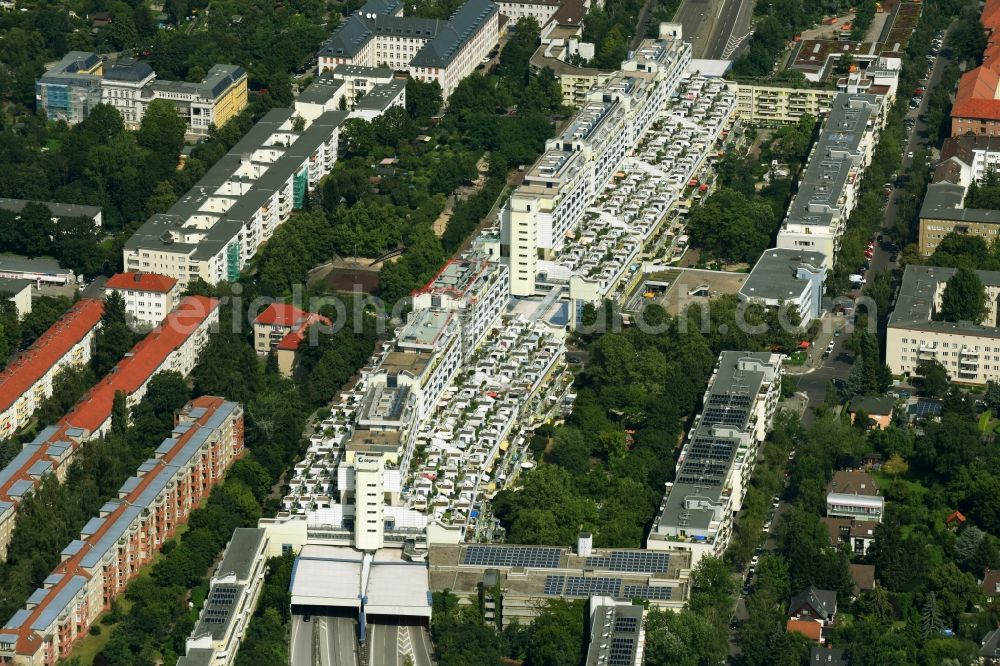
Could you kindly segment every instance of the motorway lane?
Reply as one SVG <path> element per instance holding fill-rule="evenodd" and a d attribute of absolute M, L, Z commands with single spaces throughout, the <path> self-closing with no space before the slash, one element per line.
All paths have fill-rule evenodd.
<path fill-rule="evenodd" d="M 290 644 L 290 658 L 291 666 L 313 666 L 312 639 L 313 626 L 311 622 L 304 622 L 301 615 L 293 614 L 292 618 Z"/>
<path fill-rule="evenodd" d="M 682 24 L 682 38 L 692 44 L 693 57 L 701 59 L 713 24 L 712 20 L 717 0 L 684 0 L 674 16 L 675 21 Z"/>
<path fill-rule="evenodd" d="M 427 628 L 419 625 L 413 625 L 406 628 L 409 632 L 410 645 L 412 646 L 414 666 L 432 666 L 433 663 L 432 658 L 433 651 L 431 639 Z"/>
<path fill-rule="evenodd" d="M 331 616 L 314 619 L 314 622 L 319 622 L 320 660 L 320 666 L 358 666 L 356 623 L 354 618 Z"/>
<path fill-rule="evenodd" d="M 367 666 L 401 666 L 398 650 L 398 626 L 394 624 L 378 624 L 368 623 L 368 637 L 370 662 Z"/>
<path fill-rule="evenodd" d="M 738 37 L 745 33 L 746 26 L 739 26 L 741 16 L 745 5 L 753 3 L 748 0 L 722 0 L 722 5 L 714 22 L 702 57 L 708 59 L 723 59 L 730 38 L 734 35 Z"/>

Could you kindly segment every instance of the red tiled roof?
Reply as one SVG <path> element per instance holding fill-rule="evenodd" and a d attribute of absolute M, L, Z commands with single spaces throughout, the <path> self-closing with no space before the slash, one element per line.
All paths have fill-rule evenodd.
<path fill-rule="evenodd" d="M 177 280 L 171 277 L 150 273 L 125 272 L 114 275 L 106 282 L 106 287 L 112 289 L 123 289 L 163 293 L 167 293 L 177 284 Z"/>
<path fill-rule="evenodd" d="M 188 296 L 181 301 L 177 308 L 168 315 L 161 324 L 133 347 L 129 354 L 64 417 L 60 422 L 92 432 L 96 430 L 110 417 L 115 393 L 120 391 L 128 395 L 136 391 L 160 366 L 169 354 L 182 345 L 197 328 L 219 305 L 219 300 L 201 296 Z"/>
<path fill-rule="evenodd" d="M 272 303 L 254 319 L 254 324 L 278 325 L 290 327 L 309 313 L 306 312 L 294 305 L 277 303 Z"/>
<path fill-rule="evenodd" d="M 198 432 L 198 428 L 190 428 L 180 435 L 171 449 L 156 460 L 155 466 L 144 474 L 135 488 L 126 496 L 116 500 L 119 504 L 115 510 L 106 515 L 100 527 L 91 535 L 86 538 L 84 547 L 72 556 L 56 565 L 52 573 L 64 576 L 55 586 L 47 589 L 48 593 L 42 601 L 35 606 L 17 629 L 7 630 L 6 633 L 16 633 L 18 637 L 16 649 L 19 654 L 31 654 L 37 650 L 40 642 L 39 633 L 32 629 L 32 625 L 56 598 L 58 592 L 68 584 L 74 576 L 81 576 L 90 579 L 93 575 L 80 565 L 84 557 L 127 509 L 136 502 L 161 469 L 169 464 L 180 452 L 194 434 Z M 190 401 L 191 406 L 205 408 L 207 412 L 195 421 L 199 424 L 205 424 L 225 401 L 221 397 L 203 396 Z M 186 522 L 186 516 L 177 523 Z"/>
<path fill-rule="evenodd" d="M 821 640 L 822 632 L 822 624 L 813 620 L 807 620 L 789 619 L 786 626 L 786 631 L 790 633 L 795 632 L 802 634 L 811 639 L 818 642 Z"/>
<path fill-rule="evenodd" d="M 103 312 L 103 302 L 93 299 L 83 299 L 74 305 L 24 352 L 0 374 L 0 410 L 5 410 L 36 383 L 56 362 L 98 325 Z"/>
<path fill-rule="evenodd" d="M 980 20 L 982 25 L 988 30 L 996 30 L 1000 25 L 1000 0 L 986 0 L 984 8 Z"/>
<path fill-rule="evenodd" d="M 306 313 L 304 317 L 295 323 L 292 331 L 285 335 L 276 347 L 279 350 L 285 350 L 296 351 L 304 338 L 307 331 L 312 325 L 321 322 L 330 327 L 331 323 L 327 318 L 317 314 L 311 313 Z"/>

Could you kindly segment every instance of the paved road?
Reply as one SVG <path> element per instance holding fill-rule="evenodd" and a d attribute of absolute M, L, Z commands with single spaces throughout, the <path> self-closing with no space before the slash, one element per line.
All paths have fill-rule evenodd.
<path fill-rule="evenodd" d="M 736 39 L 748 33 L 752 11 L 752 0 L 684 0 L 674 17 L 675 22 L 681 23 L 683 27 L 683 38 L 692 43 L 693 54 L 694 58 L 719 59 L 724 57 L 730 38 Z"/>
<path fill-rule="evenodd" d="M 290 658 L 291 666 L 313 666 L 312 638 L 313 628 L 312 622 L 303 622 L 303 616 L 297 615 L 292 615 L 290 646 Z"/>
<path fill-rule="evenodd" d="M 429 632 L 427 628 L 423 626 L 408 626 L 410 644 L 412 648 L 413 666 L 432 666 L 433 662 L 432 660 L 433 648 Z"/>
<path fill-rule="evenodd" d="M 369 666 L 399 666 L 403 663 L 398 652 L 398 625 L 392 624 L 368 624 L 368 638 L 370 661 Z"/>
<path fill-rule="evenodd" d="M 358 666 L 356 623 L 352 617 L 318 617 L 313 621 L 318 623 L 318 632 L 320 659 L 320 666 Z"/>

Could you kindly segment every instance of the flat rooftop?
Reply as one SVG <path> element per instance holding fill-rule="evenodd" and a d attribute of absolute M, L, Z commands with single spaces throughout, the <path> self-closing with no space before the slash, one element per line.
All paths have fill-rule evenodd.
<path fill-rule="evenodd" d="M 792 249 L 781 249 L 773 248 L 765 251 L 751 271 L 748 278 L 740 290 L 740 294 L 748 298 L 757 298 L 771 300 L 793 299 L 800 296 L 807 282 L 797 277 L 797 272 L 801 266 L 815 273 L 820 272 L 827 257 L 822 253 Z"/>
<path fill-rule="evenodd" d="M 967 322 L 932 321 L 938 288 L 954 275 L 957 269 L 944 267 L 920 266 L 911 264 L 906 266 L 894 308 L 888 320 L 888 327 L 940 333 L 949 333 L 985 337 L 1000 338 L 1000 328 Z M 1000 271 L 975 271 L 988 288 L 1000 289 Z"/>

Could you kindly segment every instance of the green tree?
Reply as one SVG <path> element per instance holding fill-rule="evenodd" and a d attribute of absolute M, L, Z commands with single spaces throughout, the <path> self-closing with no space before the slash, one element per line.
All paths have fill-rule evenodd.
<path fill-rule="evenodd" d="M 174 105 L 168 100 L 159 99 L 150 103 L 145 112 L 137 134 L 138 144 L 149 152 L 146 161 L 147 175 L 153 183 L 157 183 L 170 178 L 177 168 L 180 152 L 183 147 L 186 124 L 178 114 Z"/>
<path fill-rule="evenodd" d="M 987 310 L 985 285 L 975 271 L 961 266 L 946 284 L 942 297 L 941 307 L 939 315 L 942 320 L 951 322 L 968 321 L 979 324 L 985 316 Z"/>
<path fill-rule="evenodd" d="M 937 398 L 941 398 L 948 392 L 950 385 L 947 371 L 941 363 L 935 360 L 926 360 L 919 363 L 917 369 L 917 373 L 920 377 L 920 383 L 921 391 L 928 396 Z"/>

